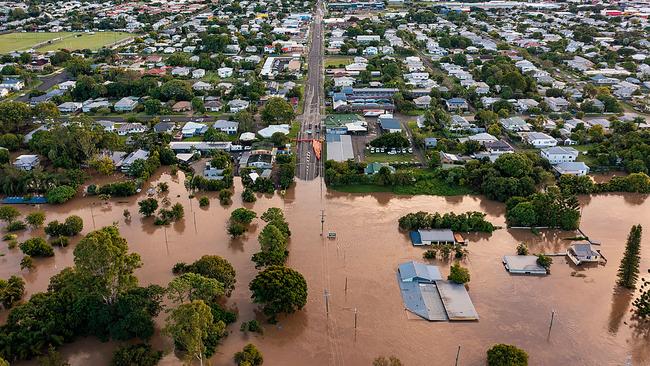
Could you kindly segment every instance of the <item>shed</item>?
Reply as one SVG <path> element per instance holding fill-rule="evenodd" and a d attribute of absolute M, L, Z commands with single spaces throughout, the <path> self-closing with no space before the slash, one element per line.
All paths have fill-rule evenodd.
<path fill-rule="evenodd" d="M 413 245 L 420 245 L 443 244 L 454 244 L 455 240 L 453 232 L 449 229 L 431 229 L 425 230 L 421 229 L 417 231 L 417 235 L 411 235 Z"/>
<path fill-rule="evenodd" d="M 547 270 L 543 267 L 537 264 L 537 256 L 531 255 L 515 255 L 513 256 L 504 256 L 502 261 L 507 271 L 513 274 L 541 275 L 547 275 Z"/>
<path fill-rule="evenodd" d="M 437 281 L 436 285 L 449 320 L 478 320 L 479 317 L 466 289 L 464 285 L 446 281 Z"/>

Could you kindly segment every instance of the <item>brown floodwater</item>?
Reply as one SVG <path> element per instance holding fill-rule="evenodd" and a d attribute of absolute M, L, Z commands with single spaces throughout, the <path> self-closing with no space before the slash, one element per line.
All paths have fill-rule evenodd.
<path fill-rule="evenodd" d="M 268 365 L 369 365 L 377 355 L 395 355 L 407 365 L 453 365 L 460 345 L 460 365 L 485 365 L 485 350 L 495 343 L 515 344 L 529 352 L 531 365 L 621 365 L 630 359 L 634 365 L 650 365 L 650 346 L 630 319 L 631 302 L 636 294 L 615 292 L 616 273 L 630 226 L 640 223 L 647 229 L 643 239 L 641 271 L 646 276 L 650 265 L 650 202 L 642 195 L 603 195 L 580 198 L 583 205 L 581 228 L 593 239 L 602 243 L 601 250 L 609 263 L 578 268 L 555 256 L 551 275 L 544 277 L 511 276 L 501 265 L 501 256 L 514 253 L 518 242 L 527 242 L 532 252 L 558 252 L 566 248 L 573 233 L 549 231 L 536 236 L 525 230 L 500 229 L 489 235 L 470 234 L 469 255 L 464 262 L 471 274 L 469 293 L 480 316 L 477 322 L 427 322 L 405 311 L 395 277 L 397 264 L 410 260 L 421 260 L 422 250 L 411 245 L 406 234 L 397 230 L 397 219 L 406 213 L 420 210 L 446 212 L 483 211 L 494 224 L 505 226 L 504 205 L 476 196 L 448 197 L 418 196 L 397 196 L 390 194 L 345 194 L 326 190 L 319 181 L 300 182 L 284 196 L 259 196 L 254 204 L 241 204 L 241 183 L 237 179 L 233 205 L 221 207 L 215 194 L 207 194 L 212 198 L 210 208 L 199 208 L 197 200 L 190 200 L 183 186 L 183 176 L 172 177 L 165 172 L 151 182 L 166 181 L 170 186 L 169 199 L 185 206 L 185 219 L 166 228 L 153 226 L 151 218 L 143 219 L 137 212 L 137 197 L 113 200 L 105 205 L 96 198 L 79 198 L 60 206 L 46 206 L 48 221 L 76 214 L 84 218 L 85 232 L 116 222 L 132 250 L 141 254 L 144 266 L 136 272 L 142 284 L 166 285 L 172 277 L 171 268 L 178 261 L 190 262 L 205 254 L 217 254 L 229 260 L 237 270 L 237 285 L 228 304 L 238 310 L 239 318 L 211 361 L 213 365 L 231 365 L 234 353 L 250 342 L 258 345 Z M 225 231 L 226 221 L 232 209 L 242 206 L 251 208 L 260 214 L 269 207 L 281 207 L 288 219 L 292 232 L 288 265 L 303 273 L 309 285 L 308 303 L 302 311 L 282 318 L 277 325 L 265 325 L 264 335 L 245 335 L 238 330 L 240 322 L 262 317 L 251 302 L 248 284 L 257 272 L 249 258 L 259 247 L 256 238 L 264 223 L 256 219 L 249 233 L 241 239 L 231 240 Z M 55 248 L 56 257 L 36 260 L 36 268 L 31 272 L 19 270 L 20 250 L 0 246 L 0 278 L 20 273 L 25 279 L 27 296 L 45 290 L 50 277 L 72 263 L 76 238 L 68 248 Z M 72 365 L 107 365 L 117 344 L 89 338 L 62 347 L 61 351 Z M 167 353 L 161 365 L 178 365 L 180 361 L 174 354 L 170 340 L 157 334 L 151 342 Z M 324 230 L 337 232 L 337 240 L 321 238 L 321 208 L 325 214 Z M 132 222 L 124 222 L 123 209 L 131 210 Z M 450 263 L 437 262 L 445 275 Z M 326 314 L 325 291 L 329 292 L 329 314 Z M 22 233 L 20 240 L 43 232 Z M 555 320 L 549 335 L 549 321 L 554 310 Z M 354 329 L 355 308 L 358 313 L 358 327 Z M 159 327 L 164 323 L 164 313 L 158 320 Z M 24 207 L 26 213 L 35 208 Z"/>

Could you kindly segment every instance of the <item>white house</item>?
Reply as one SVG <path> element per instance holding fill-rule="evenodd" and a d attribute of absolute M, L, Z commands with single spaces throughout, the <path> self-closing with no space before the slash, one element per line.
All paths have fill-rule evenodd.
<path fill-rule="evenodd" d="M 39 159 L 37 155 L 21 155 L 16 158 L 16 159 L 13 164 L 15 168 L 22 170 L 29 171 L 33 169 L 39 165 Z"/>
<path fill-rule="evenodd" d="M 83 104 L 79 102 L 64 102 L 58 106 L 59 111 L 62 113 L 73 113 L 77 111 L 82 108 Z"/>
<path fill-rule="evenodd" d="M 205 75 L 205 70 L 203 69 L 196 69 L 192 71 L 192 78 L 196 78 L 195 79 L 204 77 Z"/>
<path fill-rule="evenodd" d="M 588 174 L 590 169 L 584 162 L 565 162 L 557 164 L 553 167 L 556 172 L 561 175 L 565 175 L 583 176 Z"/>
<path fill-rule="evenodd" d="M 213 86 L 210 84 L 202 81 L 198 81 L 192 85 L 192 89 L 199 91 L 208 91 L 213 89 Z"/>
<path fill-rule="evenodd" d="M 541 150 L 540 153 L 541 156 L 546 159 L 553 165 L 566 162 L 574 162 L 580 153 L 576 149 L 569 147 L 565 147 L 555 146 L 553 147 L 549 147 Z"/>
<path fill-rule="evenodd" d="M 149 152 L 141 149 L 138 150 L 128 155 L 120 162 L 116 166 L 124 173 L 128 173 L 133 163 L 139 160 L 146 160 L 149 156 Z"/>
<path fill-rule="evenodd" d="M 184 77 L 189 75 L 190 73 L 190 69 L 187 67 L 176 67 L 171 71 L 171 75 L 175 76 L 179 76 Z"/>
<path fill-rule="evenodd" d="M 551 147 L 557 145 L 557 140 L 554 138 L 544 133 L 538 132 L 530 132 L 524 134 L 522 136 L 525 141 L 530 144 L 537 148 Z"/>
<path fill-rule="evenodd" d="M 117 130 L 118 135 L 123 136 L 130 134 L 144 133 L 146 131 L 146 127 L 141 123 L 123 123 Z"/>
<path fill-rule="evenodd" d="M 230 112 L 235 113 L 246 109 L 249 107 L 250 103 L 247 101 L 239 99 L 235 99 L 228 102 L 228 105 L 230 109 Z"/>
<path fill-rule="evenodd" d="M 182 129 L 182 136 L 185 138 L 192 137 L 196 135 L 200 135 L 206 132 L 208 126 L 202 123 L 192 122 L 190 121 L 185 124 Z"/>
<path fill-rule="evenodd" d="M 227 78 L 232 76 L 233 74 L 233 68 L 227 67 L 222 67 L 217 70 L 218 76 L 221 78 Z"/>
<path fill-rule="evenodd" d="M 214 128 L 230 135 L 233 135 L 237 133 L 238 127 L 238 122 L 231 121 L 225 120 L 217 120 L 213 125 Z"/>

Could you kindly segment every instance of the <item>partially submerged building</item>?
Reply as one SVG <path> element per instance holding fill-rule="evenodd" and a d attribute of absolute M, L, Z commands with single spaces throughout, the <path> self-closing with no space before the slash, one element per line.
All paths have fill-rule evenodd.
<path fill-rule="evenodd" d="M 539 275 L 545 275 L 548 273 L 546 268 L 540 266 L 537 262 L 538 257 L 533 255 L 513 255 L 509 256 L 504 256 L 502 260 L 504 266 L 507 271 L 512 274 Z"/>
<path fill-rule="evenodd" d="M 397 278 L 404 304 L 407 310 L 429 321 L 448 321 L 479 320 L 478 315 L 464 285 L 443 280 L 439 269 L 437 266 L 411 261 L 400 264 L 398 268 Z"/>
<path fill-rule="evenodd" d="M 413 246 L 420 246 L 436 244 L 455 244 L 456 242 L 454 234 L 451 229 L 418 229 L 420 230 L 410 232 L 410 236 Z"/>

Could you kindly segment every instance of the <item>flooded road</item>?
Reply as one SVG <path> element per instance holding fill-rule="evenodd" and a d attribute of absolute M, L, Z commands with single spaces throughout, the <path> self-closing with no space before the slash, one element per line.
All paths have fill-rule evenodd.
<path fill-rule="evenodd" d="M 642 241 L 641 275 L 647 275 L 650 264 L 650 201 L 639 195 L 605 195 L 583 198 L 582 229 L 594 240 L 603 243 L 599 248 L 609 261 L 606 265 L 575 268 L 562 257 L 555 257 L 550 277 L 510 276 L 502 267 L 501 256 L 514 253 L 517 243 L 526 242 L 532 252 L 558 252 L 564 250 L 572 233 L 546 232 L 536 236 L 525 230 L 497 230 L 491 235 L 469 235 L 469 255 L 464 264 L 470 271 L 469 293 L 481 321 L 464 323 L 431 323 L 405 312 L 395 278 L 397 264 L 410 260 L 420 260 L 423 250 L 412 247 L 406 235 L 397 230 L 397 219 L 404 214 L 420 210 L 445 212 L 484 211 L 493 224 L 505 226 L 504 205 L 475 196 L 452 197 L 396 196 L 389 194 L 346 194 L 326 190 L 318 181 L 300 182 L 283 198 L 278 195 L 261 197 L 254 204 L 241 204 L 241 183 L 237 181 L 233 204 L 228 207 L 220 206 L 215 194 L 210 194 L 211 206 L 199 209 L 197 199 L 190 200 L 183 186 L 183 174 L 176 178 L 164 173 L 157 181 L 169 182 L 169 199 L 185 206 L 185 219 L 166 228 L 153 226 L 153 218 L 143 219 L 137 212 L 137 198 L 112 200 L 107 206 L 95 198 L 80 198 L 60 206 L 46 207 L 49 221 L 75 214 L 84 218 L 84 233 L 117 222 L 121 233 L 128 241 L 130 249 L 141 254 L 144 266 L 136 272 L 142 285 L 153 283 L 165 286 L 172 277 L 171 268 L 177 261 L 191 262 L 206 254 L 217 254 L 229 260 L 237 271 L 236 289 L 227 303 L 239 310 L 239 320 L 228 328 L 232 332 L 218 348 L 212 365 L 231 365 L 234 353 L 250 342 L 259 347 L 268 365 L 369 365 L 377 355 L 395 355 L 407 365 L 453 365 L 460 344 L 460 365 L 485 365 L 485 351 L 495 343 L 512 343 L 528 351 L 531 365 L 623 365 L 630 356 L 634 365 L 650 365 L 650 349 L 645 338 L 636 335 L 629 319 L 633 294 L 614 294 L 616 274 L 630 226 L 640 223 L 647 229 Z M 249 283 L 257 272 L 249 258 L 260 248 L 256 238 L 264 223 L 255 219 L 249 233 L 239 240 L 231 240 L 224 229 L 232 209 L 244 206 L 260 214 L 270 206 L 284 209 L 292 231 L 288 265 L 303 273 L 309 286 L 309 299 L 304 310 L 283 319 L 276 325 L 264 324 L 264 335 L 244 335 L 239 330 L 240 323 L 260 316 L 250 301 Z M 19 273 L 25 277 L 27 294 L 45 290 L 51 276 L 72 263 L 72 252 L 78 237 L 69 248 L 55 249 L 55 258 L 36 260 L 33 272 L 19 271 L 20 250 L 1 247 L 0 278 Z M 115 344 L 85 338 L 60 349 L 73 365 L 108 365 Z M 181 363 L 173 354 L 171 341 L 156 335 L 152 344 L 167 351 L 161 365 L 176 365 Z M 325 213 L 324 232 L 336 231 L 336 241 L 321 238 L 321 208 Z M 121 215 L 126 208 L 132 213 L 132 220 L 128 224 Z M 549 336 L 549 324 L 552 310 L 555 314 L 554 324 Z M 444 276 L 450 264 L 438 261 Z M 329 295 L 329 314 L 326 313 L 325 290 Z M 355 308 L 358 313 L 358 327 L 354 329 Z M 34 235 L 27 230 L 19 240 Z M 164 313 L 157 323 L 162 326 Z"/>

